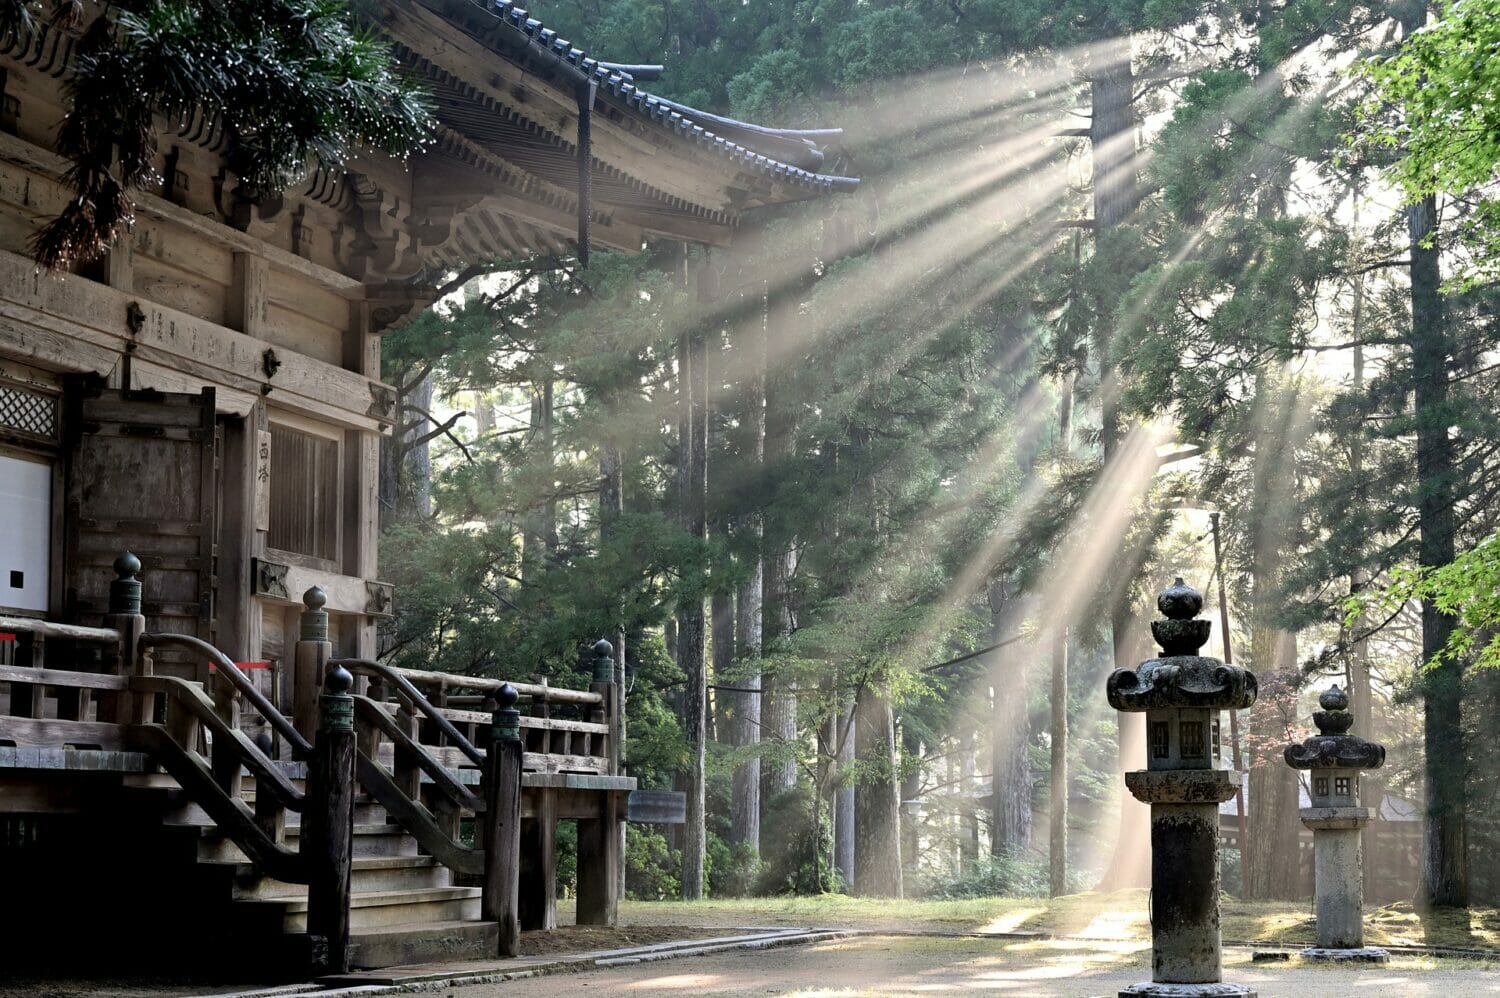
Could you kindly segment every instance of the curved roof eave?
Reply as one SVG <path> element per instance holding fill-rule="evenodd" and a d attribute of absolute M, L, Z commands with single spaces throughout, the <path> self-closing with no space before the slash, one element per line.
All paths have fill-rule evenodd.
<path fill-rule="evenodd" d="M 599 61 L 543 25 L 511 0 L 468 0 L 474 6 L 491 14 L 500 30 L 488 41 L 499 43 L 504 54 L 527 55 L 546 68 L 564 72 L 576 82 L 593 84 L 599 93 L 614 98 L 612 104 L 713 152 L 741 168 L 787 185 L 823 193 L 847 193 L 859 188 L 859 178 L 817 172 L 814 163 L 821 165 L 823 152 L 812 139 L 836 137 L 842 129 L 797 130 L 768 128 L 703 112 L 655 95 L 636 86 L 632 75 L 623 67 Z M 769 150 L 770 154 L 751 147 L 747 142 Z M 742 141 L 733 141 L 720 132 L 728 133 Z"/>

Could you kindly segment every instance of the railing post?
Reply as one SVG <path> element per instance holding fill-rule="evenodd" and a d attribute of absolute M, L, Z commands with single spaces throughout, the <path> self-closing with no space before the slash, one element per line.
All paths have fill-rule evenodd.
<path fill-rule="evenodd" d="M 299 639 L 295 646 L 293 678 L 293 724 L 306 740 L 313 741 L 319 725 L 319 695 L 328 661 L 332 656 L 332 644 L 329 638 L 328 614 L 324 608 L 327 601 L 326 595 L 320 587 L 314 586 L 304 592 L 303 599 L 305 609 L 300 616 Z"/>
<path fill-rule="evenodd" d="M 486 805 L 484 838 L 485 848 L 481 918 L 499 924 L 498 954 L 503 957 L 516 957 L 519 952 L 520 931 L 519 904 L 521 821 L 521 768 L 522 758 L 517 691 L 507 682 L 498 692 L 486 757 L 485 786 Z"/>
<path fill-rule="evenodd" d="M 616 925 L 620 881 L 621 849 L 619 802 L 617 793 L 613 790 L 593 795 L 600 803 L 597 817 L 578 820 L 577 925 Z M 610 732 L 606 756 L 609 776 L 618 773 L 617 736 L 618 716 L 612 644 L 602 639 L 594 644 L 594 674 L 593 691 L 601 695 L 603 701 L 592 713 L 595 723 L 608 723 Z"/>
<path fill-rule="evenodd" d="M 313 971 L 322 974 L 346 973 L 349 968 L 350 904 L 353 834 L 355 746 L 353 719 L 352 675 L 340 666 L 328 672 L 319 701 L 320 717 L 312 757 L 308 762 L 308 786 L 301 849 L 309 874 L 307 926 Z"/>
<path fill-rule="evenodd" d="M 150 674 L 150 664 L 140 656 L 140 640 L 145 628 L 145 619 L 142 613 L 142 585 L 138 578 L 142 566 L 138 558 L 128 550 L 121 552 L 112 565 L 117 577 L 111 582 L 105 626 L 117 631 L 121 637 L 114 674 L 126 677 Z M 138 705 L 133 693 L 122 692 L 116 695 L 113 717 L 114 723 L 145 723 L 152 720 L 153 697 L 142 694 Z"/>
<path fill-rule="evenodd" d="M 609 728 L 607 752 L 603 753 L 607 760 L 609 776 L 618 774 L 621 761 L 618 756 L 619 734 L 618 692 L 614 679 L 614 662 L 613 647 L 607 639 L 600 639 L 593 647 L 594 654 L 592 691 L 600 695 L 603 702 L 594 708 L 591 719 L 595 723 L 607 724 Z"/>

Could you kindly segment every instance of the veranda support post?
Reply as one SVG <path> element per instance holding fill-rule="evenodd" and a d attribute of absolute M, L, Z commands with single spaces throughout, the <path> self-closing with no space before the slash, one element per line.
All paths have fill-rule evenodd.
<path fill-rule="evenodd" d="M 1116 670 L 1107 680 L 1107 696 L 1112 708 L 1147 714 L 1147 769 L 1125 774 L 1129 792 L 1151 807 L 1151 872 L 1152 980 L 1122 989 L 1119 996 L 1233 996 L 1255 998 L 1254 990 L 1223 982 L 1219 902 L 1219 804 L 1234 796 L 1239 774 L 1212 768 L 1218 712 L 1249 707 L 1256 699 L 1257 683 L 1253 673 L 1196 653 L 1208 639 L 1211 623 L 1195 618 L 1202 608 L 1202 594 L 1179 579 L 1158 596 L 1158 607 L 1166 619 L 1152 622 L 1152 632 L 1163 653 L 1132 670 Z"/>
<path fill-rule="evenodd" d="M 600 810 L 597 817 L 578 820 L 578 872 L 577 923 L 581 925 L 615 925 L 617 921 L 621 857 L 618 798 L 612 790 L 597 795 Z M 610 732 L 605 754 L 608 759 L 607 775 L 617 775 L 619 766 L 616 753 L 618 712 L 613 649 L 609 641 L 602 639 L 593 645 L 594 661 L 593 691 L 601 695 L 602 702 L 592 715 L 595 722 L 609 724 Z"/>
<path fill-rule="evenodd" d="M 353 835 L 355 742 L 353 719 L 352 675 L 340 666 L 329 672 L 320 701 L 320 722 L 308 771 L 307 809 L 303 819 L 308 826 L 302 840 L 309 873 L 307 925 L 314 972 L 324 974 L 346 973 L 349 969 L 350 913 Z"/>
<path fill-rule="evenodd" d="M 309 872 L 308 911 L 307 922 L 312 968 L 316 974 L 345 973 L 349 968 L 350 912 L 355 781 L 355 753 L 353 676 L 340 666 L 319 677 L 313 751 L 309 761 L 303 833 L 299 844 Z M 313 587 L 305 593 L 296 655 L 298 670 L 314 662 L 322 669 L 332 655 L 323 590 Z"/>
<path fill-rule="evenodd" d="M 507 682 L 498 692 L 492 717 L 491 736 L 486 758 L 485 783 L 486 794 L 484 878 L 481 905 L 482 919 L 497 922 L 499 927 L 498 954 L 503 957 L 518 956 L 520 937 L 519 894 L 520 874 L 522 745 L 520 735 L 517 691 Z"/>

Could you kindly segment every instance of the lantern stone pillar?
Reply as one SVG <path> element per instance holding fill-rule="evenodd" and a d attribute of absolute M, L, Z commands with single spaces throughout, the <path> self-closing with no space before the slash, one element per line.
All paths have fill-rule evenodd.
<path fill-rule="evenodd" d="M 1299 813 L 1304 824 L 1314 832 L 1315 893 L 1317 920 L 1317 945 L 1302 951 L 1305 959 L 1382 963 L 1388 961 L 1388 951 L 1363 944 L 1363 867 L 1361 831 L 1371 821 L 1371 810 L 1359 804 L 1359 770 L 1382 767 L 1386 754 L 1383 746 L 1348 733 L 1353 721 L 1347 694 L 1335 684 L 1318 698 L 1321 709 L 1312 716 L 1320 733 L 1284 749 L 1284 759 L 1294 769 L 1309 771 L 1309 806 Z"/>
<path fill-rule="evenodd" d="M 1203 604 L 1202 594 L 1179 579 L 1159 595 L 1157 604 L 1165 619 L 1152 622 L 1152 632 L 1163 653 L 1132 670 L 1116 670 L 1107 681 L 1108 701 L 1117 710 L 1147 714 L 1147 769 L 1125 774 L 1127 789 L 1151 808 L 1152 883 L 1151 893 L 1152 981 L 1126 987 L 1119 996 L 1234 996 L 1256 998 L 1253 989 L 1222 982 L 1222 950 L 1219 905 L 1219 804 L 1235 796 L 1239 774 L 1213 768 L 1220 710 L 1248 708 L 1256 699 L 1257 681 L 1251 672 L 1196 653 L 1208 639 L 1211 621 L 1195 619 Z"/>

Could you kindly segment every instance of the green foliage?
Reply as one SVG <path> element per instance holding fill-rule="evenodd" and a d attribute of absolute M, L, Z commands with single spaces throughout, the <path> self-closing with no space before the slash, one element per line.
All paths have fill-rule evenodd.
<path fill-rule="evenodd" d="M 74 161 L 67 176 L 77 195 L 35 238 L 37 262 L 51 269 L 98 256 L 132 220 L 131 191 L 155 183 L 155 115 L 184 123 L 200 115 L 219 120 L 230 139 L 229 162 L 251 197 L 274 194 L 315 166 L 337 171 L 359 149 L 370 148 L 404 156 L 427 136 L 431 121 L 424 97 L 398 73 L 388 47 L 355 23 L 345 0 L 230 0 L 210 6 L 178 0 L 135 0 L 114 4 L 87 28 L 79 45 L 77 69 L 67 86 L 71 107 L 58 134 L 57 150 Z M 16 22 L 18 2 L 7 0 L 0 21 Z"/>
<path fill-rule="evenodd" d="M 666 838 L 656 826 L 626 824 L 626 895 L 633 900 L 674 900 L 681 897 L 681 883 L 676 873 L 681 867 L 681 853 L 671 848 Z"/>
<path fill-rule="evenodd" d="M 1389 172 L 1413 201 L 1434 193 L 1477 196 L 1477 203 L 1463 227 L 1477 255 L 1462 272 L 1468 286 L 1500 275 L 1500 202 L 1495 196 L 1500 160 L 1500 57 L 1500 0 L 1457 0 L 1441 5 L 1437 21 L 1412 33 L 1394 54 L 1371 59 L 1358 68 L 1375 89 L 1363 110 L 1364 137 L 1372 147 L 1400 151 Z"/>
<path fill-rule="evenodd" d="M 1020 851 L 1001 856 L 980 856 L 969 869 L 948 868 L 928 875 L 913 894 L 917 897 L 948 900 L 989 897 L 1047 897 L 1049 892 L 1048 865 L 1045 855 Z M 1075 875 L 1075 882 L 1080 889 L 1083 885 L 1083 878 Z"/>
<path fill-rule="evenodd" d="M 814 799 L 807 784 L 799 783 L 796 787 L 779 792 L 763 802 L 761 854 L 763 863 L 756 887 L 757 894 L 818 894 L 838 889 L 837 875 L 826 861 L 831 842 L 831 830 L 822 807 L 814 818 Z"/>
<path fill-rule="evenodd" d="M 763 865 L 757 852 L 745 843 L 730 843 L 711 831 L 708 838 L 706 869 L 710 896 L 715 898 L 730 897 L 743 897 L 753 895 L 763 878 Z"/>
<path fill-rule="evenodd" d="M 1448 664 L 1466 664 L 1481 668 L 1500 668 L 1500 535 L 1492 535 L 1448 564 L 1427 569 L 1404 565 L 1393 567 L 1383 587 L 1353 595 L 1346 603 L 1346 627 L 1354 628 L 1367 627 L 1371 616 L 1389 617 L 1411 602 L 1431 602 L 1440 613 L 1456 618 L 1457 624 L 1444 647 L 1425 667 L 1435 668 Z"/>

